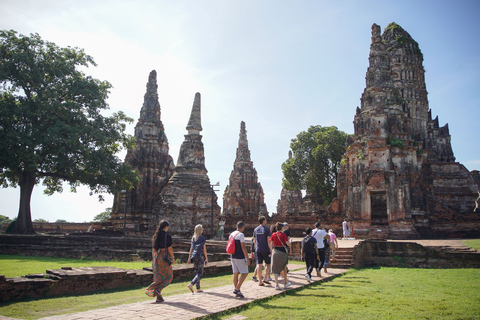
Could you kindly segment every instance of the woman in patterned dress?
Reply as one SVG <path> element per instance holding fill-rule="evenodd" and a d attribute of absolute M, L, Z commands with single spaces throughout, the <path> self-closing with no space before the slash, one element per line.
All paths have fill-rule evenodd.
<path fill-rule="evenodd" d="M 150 297 L 156 297 L 156 302 L 163 302 L 164 300 L 161 294 L 162 290 L 170 284 L 173 278 L 173 271 L 172 266 L 175 262 L 172 246 L 172 237 L 167 232 L 170 224 L 165 220 L 161 220 L 159 225 L 152 239 L 152 244 L 153 248 L 152 252 L 153 262 L 152 260 L 153 278 L 153 282 L 146 290 L 146 294 Z"/>

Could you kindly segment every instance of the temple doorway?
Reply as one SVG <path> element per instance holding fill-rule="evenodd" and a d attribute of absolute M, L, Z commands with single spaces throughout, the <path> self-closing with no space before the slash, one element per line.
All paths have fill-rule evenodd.
<path fill-rule="evenodd" d="M 386 191 L 376 191 L 370 193 L 371 205 L 371 226 L 387 226 L 388 224 L 387 202 L 387 198 Z"/>

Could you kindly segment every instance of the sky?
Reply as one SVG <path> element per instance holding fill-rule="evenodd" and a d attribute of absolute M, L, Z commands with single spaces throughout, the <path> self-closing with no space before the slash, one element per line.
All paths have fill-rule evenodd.
<path fill-rule="evenodd" d="M 170 152 L 176 163 L 180 146 L 183 141 L 195 93 L 202 93 L 202 131 L 208 175 L 212 183 L 220 182 L 217 193 L 220 207 L 235 158 L 241 121 L 245 121 L 251 157 L 264 190 L 268 212 L 275 212 L 281 189 L 282 172 L 281 165 L 287 158 L 291 140 L 298 134 L 313 125 L 334 126 L 348 133 L 353 133 L 353 118 L 365 85 L 372 24 L 376 23 L 384 29 L 391 22 L 397 22 L 417 41 L 423 53 L 429 103 L 434 118 L 438 114 L 440 125 L 449 124 L 453 150 L 457 160 L 471 170 L 480 170 L 480 143 L 478 137 L 480 113 L 480 43 L 477 38 L 480 31 L 480 0 L 386 1 L 362 0 L 358 1 L 214 0 L 195 1 L 177 0 L 98 1 L 0 0 L 0 30 L 15 30 L 24 35 L 37 33 L 44 39 L 63 47 L 69 46 L 82 48 L 95 59 L 97 66 L 88 68 L 85 73 L 113 84 L 108 100 L 110 108 L 106 114 L 123 111 L 136 121 L 126 129 L 132 135 L 140 113 L 150 70 L 157 70 L 161 117 L 170 146 Z M 73 222 L 91 221 L 93 217 L 113 205 L 113 195 L 107 195 L 102 203 L 84 187 L 72 194 L 66 186 L 64 193 L 48 196 L 43 193 L 43 187 L 37 184 L 31 197 L 32 219 L 42 218 L 52 222 L 61 219 Z M 19 188 L 0 189 L 0 214 L 13 218 L 18 214 Z M 118 155 L 124 160 L 125 151 Z"/>

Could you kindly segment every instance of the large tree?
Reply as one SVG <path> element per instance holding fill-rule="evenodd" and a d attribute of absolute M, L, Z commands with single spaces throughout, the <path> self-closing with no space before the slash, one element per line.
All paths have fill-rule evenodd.
<path fill-rule="evenodd" d="M 284 188 L 290 190 L 299 189 L 304 190 L 317 201 L 328 205 L 336 195 L 336 185 L 337 173 L 342 156 L 345 152 L 347 134 L 333 126 L 329 127 L 312 126 L 306 131 L 299 133 L 295 139 L 292 139 L 291 146 L 292 156 L 282 164 L 283 177 L 282 184 Z"/>
<path fill-rule="evenodd" d="M 13 31 L 0 31 L 0 182 L 3 187 L 20 186 L 20 202 L 18 215 L 13 233 L 34 233 L 31 217 L 30 202 L 32 192 L 35 185 L 42 182 L 45 187 L 45 193 L 62 192 L 63 182 L 68 182 L 73 192 L 81 184 L 88 185 L 92 193 L 100 194 L 104 192 L 112 193 L 119 189 L 132 187 L 136 179 L 136 174 L 116 156 L 117 152 L 131 143 L 131 138 L 124 133 L 127 122 L 133 121 L 121 112 L 109 116 L 101 115 L 108 107 L 106 101 L 111 85 L 106 81 L 101 81 L 86 75 L 80 70 L 95 64 L 94 60 L 81 49 L 72 47 L 62 48 L 50 42 L 44 41 L 37 33 L 29 36 L 20 35 Z"/>

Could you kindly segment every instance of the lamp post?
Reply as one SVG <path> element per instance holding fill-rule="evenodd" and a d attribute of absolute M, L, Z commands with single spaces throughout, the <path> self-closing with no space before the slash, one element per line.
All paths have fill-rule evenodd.
<path fill-rule="evenodd" d="M 123 233 L 123 237 L 125 237 L 126 227 L 126 213 L 127 215 L 126 209 L 127 197 L 126 199 L 127 193 L 127 191 L 125 190 L 121 190 L 121 194 L 123 195 L 124 203 L 124 218 Z"/>
<path fill-rule="evenodd" d="M 211 196 L 211 237 L 213 240 L 214 234 L 214 230 L 213 223 L 214 225 L 213 212 L 214 194 L 214 187 L 219 186 L 220 186 L 220 182 L 215 183 L 217 184 L 211 185 L 210 186 L 212 191 Z"/>

